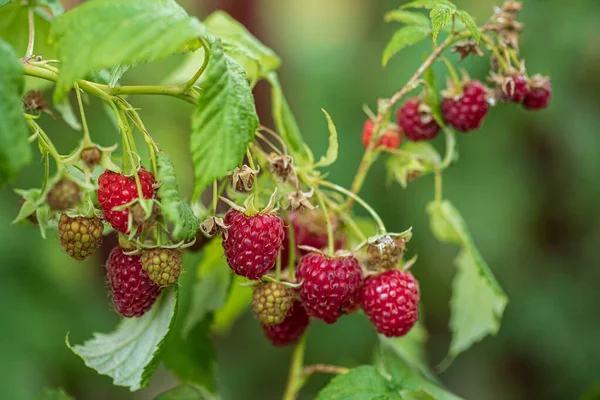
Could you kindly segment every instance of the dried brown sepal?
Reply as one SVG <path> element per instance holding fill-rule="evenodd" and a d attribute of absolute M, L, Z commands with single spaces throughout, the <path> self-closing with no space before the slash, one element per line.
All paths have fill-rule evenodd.
<path fill-rule="evenodd" d="M 303 192 L 299 191 L 288 193 L 288 209 L 293 212 L 294 211 L 303 211 L 307 209 L 311 210 L 315 208 L 310 202 L 309 200 L 314 193 L 314 188 L 310 188 L 312 189 L 308 192 Z"/>
<path fill-rule="evenodd" d="M 137 226 L 141 226 L 144 230 L 148 228 L 154 224 L 160 215 L 160 207 L 155 202 L 153 205 L 151 214 L 146 219 L 145 211 L 140 203 L 135 203 L 131 208 L 131 212 L 133 220 Z"/>
<path fill-rule="evenodd" d="M 209 216 L 205 221 L 200 224 L 200 228 L 203 233 L 208 237 L 212 237 L 219 233 L 223 233 L 227 239 L 227 234 L 228 226 L 224 223 L 223 219 L 215 216 Z"/>
<path fill-rule="evenodd" d="M 28 92 L 23 99 L 24 107 L 26 111 L 41 111 L 53 116 L 53 114 L 49 107 L 49 103 L 45 100 L 43 92 L 34 90 Z"/>
<path fill-rule="evenodd" d="M 285 154 L 281 155 L 273 153 L 271 153 L 268 158 L 270 165 L 271 171 L 276 175 L 280 177 L 284 182 L 287 180 L 293 169 L 293 160 L 290 156 Z"/>
<path fill-rule="evenodd" d="M 505 46 L 518 50 L 519 46 L 519 37 L 523 24 L 517 21 L 516 19 L 518 12 L 522 9 L 522 4 L 519 2 L 509 0 L 504 3 L 501 8 L 496 8 L 494 15 L 491 20 L 492 26 L 497 32 L 501 40 Z"/>
<path fill-rule="evenodd" d="M 98 165 L 101 159 L 102 153 L 98 148 L 94 146 L 95 147 L 89 147 L 82 150 L 80 154 L 81 159 L 84 163 L 91 171 L 94 167 Z"/>
<path fill-rule="evenodd" d="M 452 53 L 456 53 L 460 55 L 460 61 L 463 61 L 467 57 L 472 54 L 482 57 L 484 54 L 479 48 L 476 42 L 472 40 L 464 40 L 459 42 L 458 42 L 453 46 Z"/>
<path fill-rule="evenodd" d="M 260 172 L 260 168 L 253 170 L 248 165 L 244 165 L 240 168 L 236 167 L 232 174 L 232 182 L 234 190 L 241 192 L 247 192 L 251 191 L 253 187 L 256 180 L 256 175 Z"/>

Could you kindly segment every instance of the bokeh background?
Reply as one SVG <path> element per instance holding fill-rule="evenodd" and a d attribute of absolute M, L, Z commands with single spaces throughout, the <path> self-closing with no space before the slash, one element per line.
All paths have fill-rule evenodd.
<path fill-rule="evenodd" d="M 548 110 L 530 113 L 514 105 L 499 105 L 490 112 L 481 131 L 459 137 L 460 161 L 444 174 L 444 194 L 462 212 L 481 251 L 510 298 L 499 335 L 485 339 L 461 356 L 439 377 L 448 388 L 466 399 L 593 399 L 600 391 L 600 260 L 599 153 L 600 99 L 600 3 L 596 0 L 526 0 L 520 18 L 525 25 L 521 44 L 529 72 L 551 75 L 554 94 Z M 327 127 L 320 108 L 328 109 L 340 133 L 340 159 L 331 170 L 331 179 L 348 187 L 363 150 L 360 139 L 364 102 L 374 108 L 378 97 L 393 95 L 414 72 L 431 45 L 426 42 L 402 52 L 383 71 L 380 64 L 381 52 L 396 26 L 383 23 L 383 13 L 400 5 L 398 0 L 313 0 L 291 1 L 270 0 L 180 1 L 190 13 L 203 17 L 217 7 L 229 11 L 284 59 L 280 73 L 286 93 L 308 143 L 320 155 L 327 144 Z M 2 325 L 0 332 L 0 398 L 16 400 L 35 398 L 43 387 L 62 387 L 78 399 L 148 399 L 177 383 L 165 370 L 160 368 L 149 388 L 136 393 L 111 386 L 110 380 L 85 367 L 63 344 L 68 331 L 73 343 L 80 343 L 94 331 L 109 332 L 118 321 L 107 296 L 103 276 L 104 253 L 83 263 L 74 262 L 62 250 L 54 233 L 43 241 L 34 225 L 10 225 L 18 210 L 20 200 L 7 185 L 0 192 L 0 297 Z M 410 248 L 420 256 L 414 271 L 421 283 L 429 337 L 429 359 L 433 367 L 442 360 L 449 342 L 448 306 L 456 247 L 437 243 L 430 232 L 424 207 L 433 196 L 432 176 L 417 180 L 404 191 L 397 185 L 387 186 L 382 163 L 374 167 L 362 193 L 395 232 L 413 225 L 415 235 Z M 229 334 L 214 338 L 218 359 L 218 384 L 223 399 L 278 399 L 284 387 L 290 350 L 271 348 L 253 317 L 248 313 L 235 324 Z M 310 328 L 307 361 L 354 366 L 371 361 L 376 335 L 364 315 L 353 315 L 330 327 L 315 321 Z M 153 136 L 174 160 L 185 192 L 190 194 L 192 182 L 188 146 L 190 106 L 175 99 L 132 97 Z M 176 57 L 157 64 L 140 66 L 125 75 L 124 83 L 157 83 L 182 61 Z M 92 138 L 107 146 L 117 141 L 117 133 L 96 101 L 91 99 L 89 115 Z M 75 145 L 79 136 L 63 122 L 45 116 L 42 123 L 64 154 Z M 480 22 L 486 20 L 496 2 L 489 0 L 455 0 Z M 37 187 L 41 181 L 41 164 L 34 164 L 21 175 L 13 187 Z M 268 89 L 261 84 L 255 89 L 262 122 L 269 124 Z M 484 79 L 488 66 L 485 60 L 468 60 L 463 63 L 473 77 Z M 311 399 L 327 378 L 317 376 L 302 391 L 302 398 Z M 441 64 L 434 67 L 442 75 Z"/>

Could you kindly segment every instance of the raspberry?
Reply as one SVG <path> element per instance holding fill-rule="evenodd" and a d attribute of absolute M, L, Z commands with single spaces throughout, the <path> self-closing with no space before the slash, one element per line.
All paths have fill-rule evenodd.
<path fill-rule="evenodd" d="M 136 182 L 133 176 L 129 177 L 107 170 L 98 178 L 98 201 L 104 212 L 106 221 L 116 230 L 123 233 L 128 233 L 129 229 L 128 222 L 129 208 L 122 211 L 113 210 L 113 208 L 132 202 L 135 199 L 139 198 Z M 155 183 L 155 179 L 153 175 L 142 167 L 138 172 L 142 193 L 144 198 L 149 199 L 153 197 L 154 193 L 153 184 Z"/>
<path fill-rule="evenodd" d="M 47 196 L 47 201 L 50 207 L 54 210 L 63 211 L 67 209 L 72 208 L 80 201 L 81 194 L 78 185 L 73 181 L 66 179 L 60 179 L 50 190 Z"/>
<path fill-rule="evenodd" d="M 343 310 L 351 307 L 359 291 L 362 280 L 362 272 L 357 259 L 353 256 L 338 256 L 332 257 L 317 253 L 311 253 L 301 258 L 296 273 L 297 282 L 302 282 L 299 293 L 308 314 L 322 320 L 331 325 L 343 314 Z"/>
<path fill-rule="evenodd" d="M 401 135 L 399 131 L 388 129 L 384 131 L 379 140 L 377 147 L 386 147 L 390 149 L 396 149 L 400 146 L 401 140 Z M 362 141 L 364 147 L 367 148 L 370 142 L 373 133 L 374 123 L 372 120 L 367 120 L 364 124 L 363 128 Z"/>
<path fill-rule="evenodd" d="M 525 98 L 523 102 L 523 107 L 530 110 L 538 110 L 546 108 L 550 102 L 552 91 L 550 83 L 547 77 L 534 76 L 531 81 L 531 89 Z"/>
<path fill-rule="evenodd" d="M 419 290 L 418 283 L 409 271 L 391 270 L 366 278 L 360 293 L 360 303 L 363 310 L 379 332 L 389 337 L 397 337 L 404 336 L 414 325 L 418 318 Z"/>
<path fill-rule="evenodd" d="M 420 141 L 433 139 L 439 134 L 440 127 L 427 110 L 422 104 L 420 100 L 416 98 L 413 98 L 406 101 L 398 110 L 396 116 L 398 124 L 402 129 L 406 137 L 412 141 Z"/>
<path fill-rule="evenodd" d="M 275 265 L 285 234 L 283 221 L 278 215 L 271 213 L 262 213 L 252 216 L 248 216 L 241 212 L 231 208 L 225 216 L 224 221 L 228 228 L 227 232 L 223 233 L 223 245 L 228 264 L 236 274 L 252 279 L 257 280 L 268 272 Z"/>
<path fill-rule="evenodd" d="M 270 325 L 260 324 L 263 330 L 265 335 L 274 346 L 283 346 L 295 343 L 305 331 L 309 324 L 310 320 L 305 309 L 300 301 L 295 301 L 292 305 L 285 319 L 279 325 Z"/>
<path fill-rule="evenodd" d="M 302 212 L 298 212 L 290 214 L 291 227 L 294 232 L 294 238 L 297 251 L 300 255 L 305 255 L 310 252 L 302 249 L 298 249 L 298 246 L 309 246 L 321 250 L 327 248 L 328 241 L 325 216 L 320 210 L 305 210 Z M 334 246 L 336 251 L 340 249 L 345 245 L 345 237 L 341 231 L 337 218 L 331 215 L 331 221 L 336 241 Z M 282 268 L 287 267 L 289 260 L 289 238 L 288 234 L 290 227 L 285 232 L 282 251 Z"/>
<path fill-rule="evenodd" d="M 294 300 L 294 293 L 289 287 L 277 282 L 270 282 L 266 283 L 261 283 L 256 286 L 253 291 L 252 301 L 253 309 L 261 323 L 267 325 L 277 325 L 283 322 L 287 315 L 291 307 Z"/>
<path fill-rule="evenodd" d="M 388 235 L 385 235 L 378 238 L 367 246 L 368 263 L 372 266 L 385 269 L 391 269 L 397 266 L 405 248 L 405 241 L 401 238 L 395 239 Z"/>
<path fill-rule="evenodd" d="M 99 218 L 71 217 L 64 214 L 60 218 L 58 225 L 59 236 L 62 246 L 71 257 L 78 260 L 83 260 L 90 256 L 100 246 L 104 227 L 102 222 Z"/>
<path fill-rule="evenodd" d="M 149 278 L 156 284 L 162 287 L 167 286 L 174 283 L 181 274 L 182 258 L 181 251 L 177 249 L 156 248 L 158 249 L 146 250 L 141 251 L 141 265 L 148 275 Z"/>
<path fill-rule="evenodd" d="M 100 161 L 102 155 L 100 151 L 97 147 L 89 147 L 82 150 L 80 156 L 84 163 L 88 168 L 93 169 Z"/>
<path fill-rule="evenodd" d="M 162 289 L 148 278 L 147 274 L 142 268 L 139 256 L 124 254 L 120 247 L 114 247 L 110 254 L 106 264 L 107 273 L 111 287 L 114 306 L 116 311 L 121 315 L 125 317 L 139 317 L 146 313 L 152 306 L 156 300 Z"/>
<path fill-rule="evenodd" d="M 450 98 L 445 98 L 442 102 L 441 106 L 444 119 L 447 123 L 462 132 L 467 132 L 479 128 L 489 108 L 486 98 L 486 88 L 481 82 L 474 80 L 467 84 L 463 88 L 463 93 L 458 99 Z"/>
<path fill-rule="evenodd" d="M 516 74 L 509 78 L 503 87 L 504 91 L 511 101 L 517 103 L 522 103 L 530 91 L 529 85 L 526 76 Z"/>

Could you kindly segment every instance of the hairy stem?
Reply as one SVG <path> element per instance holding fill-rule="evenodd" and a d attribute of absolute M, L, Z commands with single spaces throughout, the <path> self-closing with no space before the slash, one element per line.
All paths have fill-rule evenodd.
<path fill-rule="evenodd" d="M 83 139 L 83 144 L 84 148 L 88 147 L 92 145 L 92 143 L 87 122 L 84 109 L 82 100 L 79 86 L 75 84 L 75 89 L 81 118 L 82 122 L 84 136 Z"/>
<path fill-rule="evenodd" d="M 303 335 L 295 347 L 292 356 L 286 390 L 283 397 L 283 400 L 296 400 L 299 392 L 304 382 L 303 375 L 303 369 L 304 355 L 306 344 L 306 335 Z"/>
<path fill-rule="evenodd" d="M 330 216 L 328 212 L 327 207 L 323 198 L 322 194 L 317 189 L 316 195 L 319 205 L 324 215 L 326 222 L 327 233 L 328 241 L 328 251 L 329 255 L 333 255 L 335 251 L 335 242 L 332 225 Z"/>

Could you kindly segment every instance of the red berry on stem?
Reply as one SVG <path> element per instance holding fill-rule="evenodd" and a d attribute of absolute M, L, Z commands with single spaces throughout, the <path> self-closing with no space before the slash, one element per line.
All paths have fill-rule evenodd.
<path fill-rule="evenodd" d="M 400 146 L 401 140 L 401 134 L 396 130 L 390 129 L 386 129 L 381 136 L 377 145 L 377 147 L 385 147 L 391 149 L 396 149 Z M 364 124 L 363 128 L 362 141 L 364 147 L 367 148 L 370 142 L 373 132 L 374 125 L 374 121 L 368 119 Z"/>
<path fill-rule="evenodd" d="M 223 245 L 228 264 L 236 274 L 255 280 L 259 279 L 274 267 L 285 235 L 284 228 L 284 222 L 278 215 L 271 213 L 262 213 L 252 216 L 248 216 L 241 212 L 231 208 L 225 216 L 224 222 L 228 227 L 227 233 L 223 233 Z"/>
<path fill-rule="evenodd" d="M 445 121 L 459 131 L 466 132 L 479 128 L 489 108 L 486 98 L 486 88 L 481 82 L 474 80 L 464 86 L 462 95 L 458 99 L 450 98 L 445 98 L 441 104 L 443 116 Z"/>
<path fill-rule="evenodd" d="M 327 324 L 332 324 L 343 314 L 344 310 L 351 307 L 357 296 L 362 282 L 362 272 L 357 259 L 353 256 L 328 256 L 317 253 L 311 253 L 301 258 L 296 271 L 296 278 L 298 282 L 303 282 L 298 292 L 309 315 L 324 320 Z"/>
<path fill-rule="evenodd" d="M 505 84 L 503 88 L 504 91 L 512 102 L 521 103 L 523 102 L 530 91 L 529 85 L 526 76 L 516 74 L 511 77 Z"/>
<path fill-rule="evenodd" d="M 263 330 L 265 335 L 274 346 L 283 346 L 295 343 L 305 331 L 309 324 L 310 320 L 305 309 L 300 301 L 295 301 L 292 305 L 287 315 L 283 321 L 276 325 L 272 325 L 260 324 Z"/>
<path fill-rule="evenodd" d="M 421 101 L 415 97 L 407 100 L 398 110 L 396 116 L 398 124 L 402 129 L 406 137 L 412 141 L 418 141 L 429 140 L 435 138 L 439 132 L 440 128 L 429 112 L 422 111 Z"/>
<path fill-rule="evenodd" d="M 104 212 L 106 221 L 116 230 L 123 233 L 129 233 L 128 218 L 129 212 L 128 208 L 122 211 L 113 210 L 113 208 L 126 204 L 140 197 L 139 196 L 134 176 L 129 177 L 107 170 L 98 178 L 98 201 Z M 142 168 L 138 172 L 140 184 L 142 190 L 143 198 L 148 199 L 153 198 L 154 194 L 154 190 L 153 186 L 155 181 L 153 174 Z"/>
<path fill-rule="evenodd" d="M 417 282 L 409 271 L 392 270 L 370 276 L 366 278 L 360 292 L 360 302 L 363 310 L 379 332 L 389 337 L 400 337 L 408 333 L 418 319 L 419 287 Z"/>
<path fill-rule="evenodd" d="M 531 89 L 525 98 L 523 102 L 524 108 L 531 110 L 539 110 L 543 109 L 547 107 L 550 101 L 552 92 L 551 85 L 547 77 L 536 76 L 532 78 L 531 83 Z"/>
<path fill-rule="evenodd" d="M 161 291 L 161 287 L 155 284 L 148 276 L 141 266 L 140 256 L 132 255 L 126 255 L 120 247 L 115 247 L 111 252 L 106 263 L 106 268 L 111 288 L 114 306 L 116 311 L 124 317 L 139 317 L 146 313 L 153 305 Z"/>

